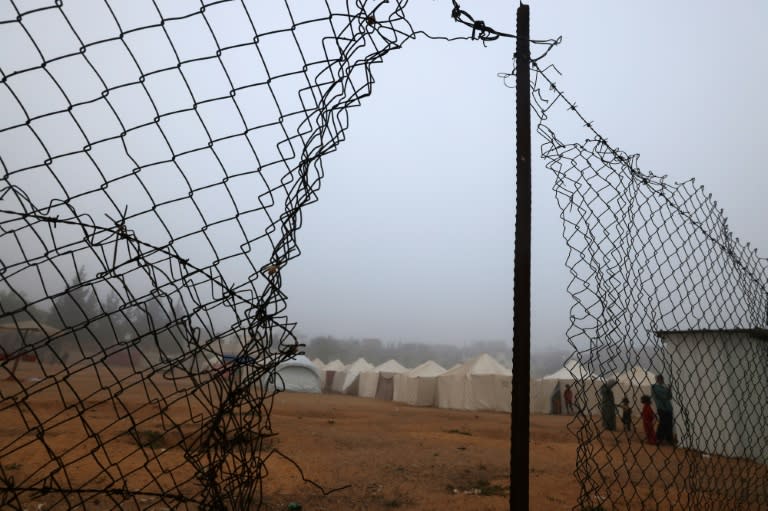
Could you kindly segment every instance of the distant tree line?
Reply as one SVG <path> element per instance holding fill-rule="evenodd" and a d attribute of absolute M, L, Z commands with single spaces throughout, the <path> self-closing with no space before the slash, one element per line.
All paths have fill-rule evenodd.
<path fill-rule="evenodd" d="M 415 367 L 428 360 L 433 360 L 447 369 L 455 365 L 482 353 L 487 353 L 495 357 L 511 353 L 511 348 L 509 344 L 503 341 L 481 341 L 469 342 L 462 346 L 447 344 L 403 343 L 385 343 L 381 340 L 376 338 L 356 339 L 341 339 L 330 336 L 320 336 L 309 339 L 305 351 L 308 357 L 321 359 L 325 363 L 337 359 L 346 364 L 350 363 L 361 357 L 374 365 L 380 364 L 390 359 L 394 359 L 406 367 Z"/>
<path fill-rule="evenodd" d="M 181 333 L 176 323 L 185 313 L 179 303 L 165 297 L 151 297 L 136 301 L 123 299 L 114 289 L 106 287 L 97 293 L 93 284 L 89 281 L 84 267 L 80 267 L 68 284 L 67 291 L 48 300 L 30 304 L 24 294 L 9 288 L 0 289 L 0 323 L 7 324 L 33 322 L 47 328 L 48 334 L 57 337 L 42 350 L 42 358 L 48 361 L 65 361 L 76 353 L 86 355 L 98 352 L 116 344 L 128 342 L 134 344 L 137 349 L 172 356 L 184 350 Z M 39 334 L 32 337 L 32 341 L 41 339 Z"/>

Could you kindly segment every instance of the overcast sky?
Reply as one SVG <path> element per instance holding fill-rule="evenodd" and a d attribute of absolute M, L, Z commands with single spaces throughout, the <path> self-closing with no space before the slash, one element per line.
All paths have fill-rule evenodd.
<path fill-rule="evenodd" d="M 39 69 L 13 76 L 0 91 L 0 127 L 17 126 L 0 134 L 0 152 L 7 169 L 25 169 L 9 178 L 40 208 L 56 198 L 75 197 L 69 204 L 104 225 L 127 207 L 130 228 L 144 241 L 161 245 L 172 239 L 175 250 L 201 267 L 220 257 L 234 255 L 218 267 L 230 283 L 242 284 L 267 261 L 271 245 L 242 247 L 264 230 L 264 218 L 240 214 L 255 204 L 265 180 L 281 178 L 278 172 L 262 172 L 244 137 L 228 138 L 238 123 L 230 88 L 260 82 L 267 75 L 252 47 L 253 31 L 243 9 L 253 12 L 257 32 L 292 26 L 282 3 L 231 2 L 207 8 L 205 15 L 221 47 L 246 43 L 223 52 L 219 63 L 211 34 L 192 3 L 110 2 L 111 14 L 102 2 L 65 2 L 63 8 L 81 40 L 95 41 L 84 54 L 57 7 L 23 16 L 25 27 L 40 46 L 36 51 L 17 22 L 13 4 L 0 0 L 0 65 L 5 73 L 40 65 L 39 50 L 48 58 L 71 55 L 48 65 L 61 90 Z M 515 95 L 497 75 L 513 70 L 514 40 L 444 42 L 418 36 L 373 67 L 374 93 L 350 113 L 350 126 L 338 150 L 324 159 L 325 177 L 318 202 L 306 208 L 297 240 L 303 253 L 282 271 L 289 315 L 304 336 L 377 337 L 385 341 L 465 343 L 474 340 L 511 340 L 515 185 Z M 614 147 L 641 155 L 640 168 L 680 181 L 695 177 L 724 207 L 734 233 L 767 254 L 764 151 L 768 104 L 763 95 L 768 88 L 768 44 L 764 36 L 768 4 L 758 0 L 729 3 L 711 1 L 633 2 L 560 0 L 531 4 L 531 36 L 535 39 L 564 38 L 545 60 L 562 71 L 558 84 Z M 564 348 L 570 303 L 566 291 L 565 248 L 550 174 L 536 158 L 533 167 L 533 348 Z M 237 102 L 251 135 L 261 135 L 256 151 L 261 162 L 274 157 L 277 135 L 260 126 L 277 118 L 272 97 L 262 85 L 238 91 Z M 451 0 L 412 0 L 405 11 L 414 28 L 438 36 L 468 35 L 470 30 L 450 19 Z M 461 7 L 500 31 L 514 32 L 516 2 L 465 1 Z M 302 68 L 287 32 L 259 39 L 272 74 Z M 32 268 L 29 277 L 19 277 L 33 299 L 64 288 L 64 279 L 42 285 Z M 67 107 L 65 94 L 83 131 L 77 130 L 69 113 L 41 118 L 32 124 L 46 151 L 25 125 L 26 118 Z M 3 247 L 4 265 L 26 257 L 15 241 Z M 586 133 L 553 126 L 564 142 L 582 140 Z M 229 177 L 227 182 L 208 148 L 215 138 L 215 149 Z M 160 27 L 159 4 L 164 18 L 190 15 Z M 293 3 L 293 14 L 320 7 Z M 118 41 L 101 42 L 136 27 Z M 303 42 L 325 35 L 302 33 Z M 277 99 L 283 105 L 297 101 L 295 96 Z M 178 60 L 197 59 L 177 69 Z M 275 208 L 285 199 L 275 191 Z"/>
<path fill-rule="evenodd" d="M 326 176 L 319 202 L 308 209 L 299 239 L 304 255 L 291 263 L 285 278 L 290 313 L 307 335 L 368 336 L 394 341 L 461 342 L 477 339 L 511 339 L 515 164 L 514 90 L 505 88 L 496 73 L 511 70 L 515 41 L 443 43 L 422 38 L 409 42 L 374 68 L 374 94 L 353 112 L 346 142 L 325 161 Z M 531 6 L 531 37 L 541 39 L 563 36 L 563 42 L 546 59 L 564 74 L 557 82 L 613 145 L 640 156 L 640 168 L 678 180 L 695 177 L 724 207 L 734 233 L 768 255 L 764 196 L 768 179 L 764 162 L 768 80 L 768 44 L 763 34 L 768 15 L 768 4 L 758 1 L 615 2 L 607 1 L 534 1 Z M 534 348 L 563 347 L 570 303 L 566 293 L 565 249 L 550 175 L 537 158 L 533 166 L 533 215 L 532 336 Z M 500 31 L 514 32 L 516 2 L 462 2 L 462 7 Z M 430 32 L 462 33 L 447 16 L 450 1 L 412 3 L 415 28 L 427 26 Z"/>

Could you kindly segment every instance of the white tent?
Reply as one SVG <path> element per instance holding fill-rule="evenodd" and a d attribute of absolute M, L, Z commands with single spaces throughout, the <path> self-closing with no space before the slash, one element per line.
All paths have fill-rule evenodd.
<path fill-rule="evenodd" d="M 407 372 L 394 375 L 394 379 L 393 400 L 417 406 L 434 406 L 436 402 L 437 377 L 445 372 L 444 368 L 438 364 L 430 360 Z"/>
<path fill-rule="evenodd" d="M 558 371 L 531 382 L 530 402 L 531 406 L 531 413 L 538 414 L 565 413 L 565 408 L 563 394 L 566 385 L 571 385 L 574 398 L 574 407 L 585 406 L 590 410 L 597 410 L 598 400 L 597 392 L 602 379 L 593 374 L 576 360 L 569 360 Z M 553 405 L 553 401 L 560 403 L 560 411 Z"/>
<path fill-rule="evenodd" d="M 325 387 L 326 375 L 325 365 L 320 358 L 315 358 L 310 360 L 317 370 L 320 377 L 321 385 L 321 391 Z"/>
<path fill-rule="evenodd" d="M 322 382 L 320 374 L 315 365 L 305 355 L 298 355 L 290 360 L 283 362 L 277 366 L 274 384 L 275 388 L 279 391 L 303 392 L 308 393 L 319 393 L 322 389 Z"/>
<path fill-rule="evenodd" d="M 448 371 L 437 378 L 437 403 L 440 408 L 446 408 L 470 410 L 487 410 L 510 411 L 511 407 L 511 371 L 503 366 L 489 355 L 481 354 L 458 367 Z"/>
<path fill-rule="evenodd" d="M 324 368 L 327 370 L 331 370 L 336 371 L 342 370 L 346 367 L 345 366 L 340 360 L 336 359 L 326 364 Z"/>
<path fill-rule="evenodd" d="M 323 390 L 330 392 L 332 388 L 333 379 L 334 379 L 336 372 L 343 370 L 345 366 L 340 360 L 336 359 L 324 365 L 324 367 L 321 373 L 322 377 L 323 386 Z"/>
<path fill-rule="evenodd" d="M 363 358 L 359 358 L 354 362 L 343 369 L 334 373 L 331 389 L 332 392 L 346 394 L 357 395 L 359 386 L 359 376 L 361 372 L 369 371 L 375 368 Z"/>
<path fill-rule="evenodd" d="M 395 374 L 400 374 L 408 370 L 392 358 L 372 370 L 363 372 L 360 375 L 358 394 L 362 397 L 374 397 L 381 399 L 391 400 L 393 395 L 393 389 L 394 385 L 393 380 Z"/>

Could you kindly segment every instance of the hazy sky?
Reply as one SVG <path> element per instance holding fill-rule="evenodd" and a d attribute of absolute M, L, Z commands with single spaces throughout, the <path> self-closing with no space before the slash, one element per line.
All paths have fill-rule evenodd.
<path fill-rule="evenodd" d="M 346 142 L 324 162 L 327 176 L 318 203 L 307 209 L 299 239 L 304 255 L 291 263 L 285 279 L 290 311 L 301 331 L 310 335 L 373 336 L 392 341 L 462 342 L 474 339 L 511 339 L 515 164 L 514 91 L 504 87 L 497 73 L 511 70 L 515 41 L 443 43 L 422 38 L 409 42 L 374 68 L 374 94 L 353 112 Z M 562 35 L 564 40 L 546 59 L 564 74 L 557 82 L 613 145 L 640 156 L 640 168 L 678 180 L 695 177 L 724 207 L 734 233 L 768 255 L 768 234 L 765 230 L 765 191 L 768 180 L 763 157 L 768 83 L 768 43 L 763 35 L 768 9 L 766 2 L 617 2 L 603 1 L 531 3 L 531 38 L 545 39 Z M 566 293 L 565 249 L 550 175 L 537 158 L 533 167 L 533 217 L 532 336 L 534 347 L 563 347 L 569 304 Z M 462 2 L 462 7 L 498 30 L 514 32 L 516 2 Z M 455 34 L 459 29 L 447 16 L 450 1 L 419 2 L 415 27 Z"/>
<path fill-rule="evenodd" d="M 129 226 L 142 240 L 159 245 L 170 242 L 182 256 L 201 266 L 222 257 L 219 268 L 231 284 L 242 284 L 269 259 L 268 239 L 243 256 L 241 248 L 264 232 L 264 211 L 242 212 L 258 206 L 259 187 L 279 185 L 280 171 L 252 172 L 266 161 L 279 160 L 274 147 L 283 135 L 260 126 L 279 117 L 265 85 L 243 88 L 235 99 L 257 148 L 249 149 L 244 137 L 227 138 L 240 127 L 230 88 L 262 82 L 267 74 L 252 46 L 254 28 L 245 23 L 244 9 L 254 13 L 256 31 L 290 27 L 283 3 L 265 4 L 250 0 L 209 7 L 205 15 L 221 46 L 244 44 L 224 51 L 219 64 L 210 31 L 190 2 L 110 2 L 112 15 L 102 2 L 65 2 L 64 8 L 80 38 L 99 42 L 129 30 L 123 39 L 90 45 L 85 56 L 56 8 L 23 17 L 46 59 L 70 55 L 48 65 L 61 90 L 39 69 L 11 77 L 0 91 L 0 127 L 17 126 L 0 134 L 0 155 L 8 169 L 31 168 L 11 176 L 37 207 L 68 195 L 72 207 L 105 225 L 104 212 L 133 214 Z M 513 69 L 514 40 L 444 42 L 418 36 L 373 67 L 374 93 L 350 113 L 350 127 L 339 150 L 323 159 L 326 176 L 317 202 L 305 209 L 298 241 L 303 254 L 282 270 L 289 317 L 298 323 L 298 332 L 308 336 L 377 337 L 386 341 L 467 342 L 477 339 L 511 339 L 515 186 L 515 95 L 497 75 Z M 620 2 L 560 0 L 531 4 L 531 34 L 534 39 L 564 38 L 545 60 L 562 71 L 558 84 L 615 147 L 641 155 L 640 168 L 681 181 L 694 176 L 724 207 L 734 233 L 768 255 L 768 235 L 764 230 L 766 174 L 762 158 L 768 103 L 762 94 L 768 89 L 768 43 L 763 35 L 768 5 L 761 1 Z M 533 167 L 533 346 L 563 348 L 568 319 L 566 252 L 550 174 L 536 158 Z M 13 4 L 0 0 L 0 65 L 4 73 L 40 65 L 40 57 L 17 22 Z M 450 19 L 451 0 L 412 0 L 405 11 L 414 28 L 438 36 L 468 35 L 470 30 Z M 303 62 L 286 32 L 259 41 L 272 75 L 301 68 Z M 499 31 L 514 32 L 516 2 L 465 1 L 461 6 Z M 27 118 L 67 107 L 65 94 L 84 133 L 77 130 L 69 113 L 41 118 L 31 125 L 47 146 L 44 151 L 24 123 Z M 25 240 L 1 247 L 4 265 L 22 260 Z M 28 291 L 35 297 L 65 289 L 61 276 L 58 280 Z M 554 125 L 563 141 L 580 141 L 586 134 Z M 293 3 L 293 14 L 320 7 L 325 5 Z M 183 17 L 161 28 L 157 4 L 165 17 Z M 282 106 L 298 102 L 295 94 L 277 99 Z M 211 156 L 210 140 L 228 175 Z M 326 35 L 303 32 L 304 42 Z M 287 82 L 283 91 L 306 86 Z M 276 210 L 285 198 L 274 192 Z M 28 282 L 41 279 L 31 268 Z M 57 156 L 45 167 L 46 153 Z"/>

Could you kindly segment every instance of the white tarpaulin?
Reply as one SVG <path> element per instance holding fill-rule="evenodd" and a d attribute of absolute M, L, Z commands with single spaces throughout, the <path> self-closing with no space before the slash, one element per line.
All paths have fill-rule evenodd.
<path fill-rule="evenodd" d="M 437 377 L 445 372 L 444 368 L 435 362 L 430 360 L 407 372 L 394 375 L 394 379 L 393 400 L 416 406 L 434 406 L 436 402 Z"/>
<path fill-rule="evenodd" d="M 511 411 L 511 371 L 503 366 L 489 355 L 482 354 L 447 372 L 437 377 L 437 403 L 440 408 L 446 408 L 470 410 L 488 410 Z"/>
<path fill-rule="evenodd" d="M 343 369 L 335 372 L 331 388 L 331 392 L 355 395 L 358 395 L 359 376 L 361 372 L 373 370 L 373 366 L 363 358 L 359 358 L 354 362 Z"/>
<path fill-rule="evenodd" d="M 317 393 L 321 392 L 322 388 L 322 383 L 321 376 L 316 367 L 305 355 L 297 355 L 292 359 L 279 364 L 277 368 L 274 384 L 276 390 L 283 391 Z"/>
<path fill-rule="evenodd" d="M 393 392 L 393 379 L 395 374 L 399 374 L 408 370 L 396 361 L 391 359 L 375 368 L 371 371 L 367 371 L 360 373 L 358 395 L 362 397 L 385 399 L 391 400 Z"/>

